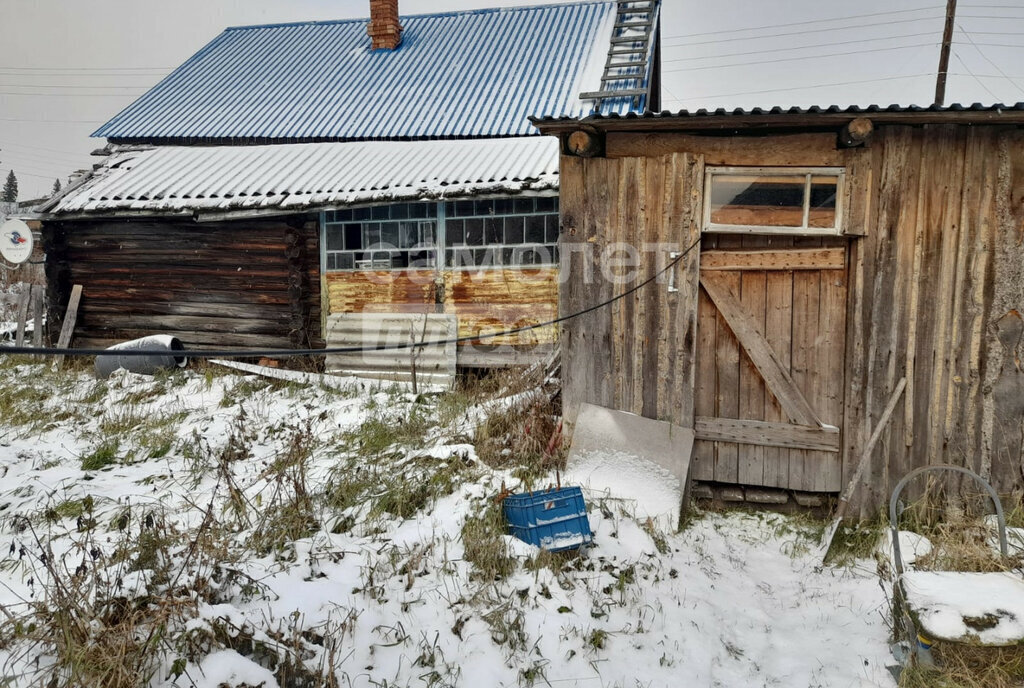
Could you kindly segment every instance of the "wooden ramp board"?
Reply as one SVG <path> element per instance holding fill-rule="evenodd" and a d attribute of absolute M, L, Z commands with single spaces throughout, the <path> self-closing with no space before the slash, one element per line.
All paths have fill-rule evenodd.
<path fill-rule="evenodd" d="M 581 484 L 594 497 L 606 497 L 623 500 L 639 520 L 650 518 L 662 527 L 674 530 L 677 526 L 685 486 L 688 481 L 694 434 L 691 429 L 625 412 L 584 403 L 580 405 L 574 428 L 564 481 Z"/>
<path fill-rule="evenodd" d="M 329 371 L 369 378 L 396 381 L 412 381 L 414 360 L 417 381 L 425 384 L 451 386 L 455 380 L 456 346 L 453 341 L 440 345 L 412 348 L 407 346 L 411 343 L 453 340 L 457 335 L 457 317 L 449 314 L 420 314 L 416 313 L 370 314 L 343 313 L 329 315 L 327 322 L 327 348 L 362 348 L 406 346 L 406 348 L 378 351 L 366 351 L 343 354 L 329 354 L 326 358 L 326 366 Z"/>

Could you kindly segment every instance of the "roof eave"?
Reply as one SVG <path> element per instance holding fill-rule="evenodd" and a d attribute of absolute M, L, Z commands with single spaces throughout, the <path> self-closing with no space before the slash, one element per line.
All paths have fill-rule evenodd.
<path fill-rule="evenodd" d="M 646 112 L 641 115 L 611 116 L 593 115 L 583 118 L 529 118 L 536 128 L 546 135 L 558 135 L 583 128 L 602 132 L 653 131 L 764 130 L 821 127 L 840 127 L 859 117 L 867 117 L 877 124 L 924 125 L 929 124 L 1016 125 L 1024 125 L 1024 102 L 1011 105 L 983 105 L 921 108 L 892 106 L 885 108 L 874 106 L 844 108 L 809 108 L 734 110 L 659 112 Z"/>

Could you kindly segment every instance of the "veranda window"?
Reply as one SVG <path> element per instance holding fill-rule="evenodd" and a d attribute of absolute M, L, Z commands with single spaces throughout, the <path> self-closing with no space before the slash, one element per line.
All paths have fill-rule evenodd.
<path fill-rule="evenodd" d="M 519 197 L 404 203 L 328 211 L 323 215 L 325 267 L 328 271 L 367 270 L 438 269 L 443 254 L 443 265 L 448 268 L 475 268 L 556 265 L 558 261 L 559 218 L 557 196 L 537 197 Z"/>
<path fill-rule="evenodd" d="M 774 167 L 744 168 L 708 168 L 705 181 L 704 232 L 780 234 L 835 235 L 840 233 L 842 187 L 844 175 L 842 168 L 796 168 Z"/>

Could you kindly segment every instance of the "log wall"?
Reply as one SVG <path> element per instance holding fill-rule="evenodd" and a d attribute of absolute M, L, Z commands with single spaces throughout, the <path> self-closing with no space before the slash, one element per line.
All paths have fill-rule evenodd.
<path fill-rule="evenodd" d="M 844 166 L 847 172 L 844 227 L 848 249 L 844 373 L 822 383 L 843 391 L 842 485 L 850 479 L 858 456 L 899 378 L 908 377 L 908 390 L 887 427 L 855 501 L 865 516 L 883 505 L 896 481 L 916 466 L 947 462 L 968 466 L 986 475 L 1003 494 L 1024 490 L 1024 324 L 1019 313 L 1024 311 L 1024 132 L 1011 126 L 879 126 L 868 148 L 837 149 L 836 132 L 705 136 L 686 133 L 608 133 L 605 160 L 562 156 L 562 263 L 569 261 L 570 280 L 563 287 L 560 307 L 564 313 L 599 302 L 624 289 L 584 277 L 599 267 L 587 251 L 574 251 L 572 243 L 599 247 L 624 238 L 639 243 L 665 234 L 682 246 L 694 233 L 694 210 L 703 195 L 703 177 L 687 170 L 699 165 Z M 576 404 L 587 401 L 693 426 L 693 339 L 702 333 L 690 325 L 701 292 L 691 289 L 684 276 L 699 273 L 696 265 L 683 265 L 681 291 L 673 295 L 654 285 L 645 294 L 564 324 L 562 332 L 565 408 L 570 421 Z M 647 263 L 639 273 L 648 276 L 657 265 Z"/>
<path fill-rule="evenodd" d="M 129 220 L 46 222 L 42 231 L 47 253 L 49 331 L 55 340 L 73 283 L 83 286 L 73 345 L 79 347 L 102 346 L 155 333 L 175 334 L 189 347 L 260 348 L 321 347 L 318 237 L 316 222 L 299 218 L 280 220 L 253 220 L 202 224 L 176 220 Z"/>

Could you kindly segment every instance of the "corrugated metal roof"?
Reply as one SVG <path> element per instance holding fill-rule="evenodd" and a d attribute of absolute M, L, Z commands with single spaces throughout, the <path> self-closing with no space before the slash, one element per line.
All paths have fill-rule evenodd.
<path fill-rule="evenodd" d="M 40 211 L 56 214 L 101 213 L 112 211 L 185 212 L 276 208 L 284 210 L 431 197 L 456 197 L 494 193 L 558 189 L 559 142 L 546 137 L 477 140 L 425 141 L 384 141 L 207 147 L 167 146 L 116 152 L 82 183 Z"/>
<path fill-rule="evenodd" d="M 808 116 L 828 119 L 832 116 L 843 118 L 866 116 L 884 121 L 888 120 L 911 121 L 915 118 L 925 120 L 931 115 L 953 119 L 960 116 L 981 121 L 998 121 L 1002 117 L 1019 121 L 1024 110 L 1024 101 L 1013 104 L 989 104 L 975 103 L 970 105 L 958 104 L 922 106 L 893 104 L 888 106 L 873 105 L 840 107 L 836 105 L 829 106 L 752 108 L 748 109 L 738 108 L 731 110 L 720 108 L 713 110 L 706 109 L 634 113 L 590 113 L 581 117 L 548 115 L 529 117 L 538 126 L 570 124 L 578 122 L 602 124 L 626 121 L 650 121 L 659 120 L 678 121 L 682 124 L 719 120 L 760 119 L 759 124 Z"/>
<path fill-rule="evenodd" d="M 230 28 L 92 135 L 117 139 L 202 138 L 376 139 L 517 136 L 536 134 L 528 115 L 583 116 L 592 110 L 592 102 L 578 100 L 580 92 L 598 88 L 615 20 L 615 2 L 602 1 L 527 7 L 478 10 L 402 17 L 402 42 L 396 50 L 371 51 L 366 19 Z M 633 109 L 632 98 L 607 100 L 601 112 L 627 113 Z"/>

